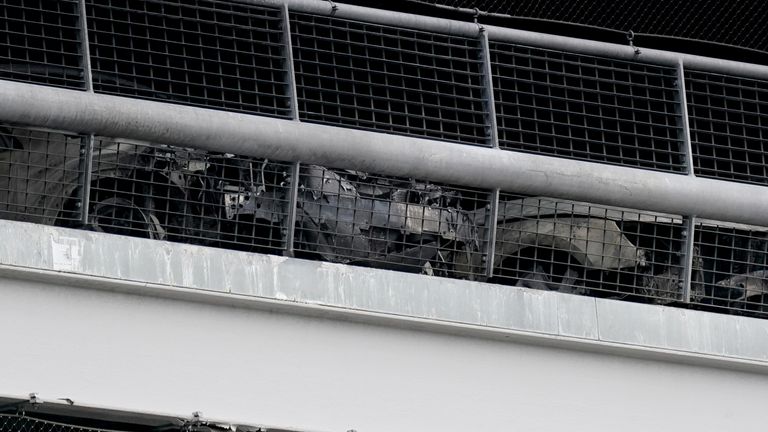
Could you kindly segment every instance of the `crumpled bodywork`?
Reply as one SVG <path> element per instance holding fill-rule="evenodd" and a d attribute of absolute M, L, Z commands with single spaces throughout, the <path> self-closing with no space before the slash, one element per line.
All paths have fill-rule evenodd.
<path fill-rule="evenodd" d="M 453 248 L 444 247 L 446 242 L 455 242 L 465 254 L 477 253 L 480 245 L 478 231 L 469 214 L 457 207 L 453 196 L 438 186 L 375 178 L 369 183 L 359 176 L 353 184 L 346 177 L 365 174 L 333 170 L 317 165 L 302 167 L 297 217 L 298 235 L 301 242 L 314 245 L 316 252 L 329 261 L 346 263 L 364 261 L 379 267 L 390 267 L 395 264 L 423 267 L 427 262 L 438 260 L 453 264 Z M 421 238 L 414 241 L 414 235 Z"/>
<path fill-rule="evenodd" d="M 644 251 L 635 247 L 621 232 L 615 222 L 604 219 L 582 218 L 571 218 L 567 223 L 559 222 L 555 219 L 525 220 L 503 224 L 498 227 L 501 234 L 497 236 L 497 257 L 494 265 L 498 266 L 503 255 L 512 255 L 524 247 L 536 247 L 545 246 L 566 251 L 581 264 L 590 268 L 604 270 L 625 268 L 644 265 Z"/>
<path fill-rule="evenodd" d="M 768 309 L 768 303 L 765 302 L 768 298 L 768 270 L 760 270 L 742 274 L 718 281 L 716 285 L 721 288 L 726 288 L 732 293 L 730 297 L 732 307 L 756 306 L 759 305 L 756 309 L 764 310 Z"/>

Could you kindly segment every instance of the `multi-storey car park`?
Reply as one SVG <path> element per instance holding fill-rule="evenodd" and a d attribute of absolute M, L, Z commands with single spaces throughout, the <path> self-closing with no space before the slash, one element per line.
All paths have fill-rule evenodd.
<path fill-rule="evenodd" d="M 0 316 L 8 335 L 0 377 L 0 431 L 431 430 L 573 428 L 647 430 L 662 424 L 701 428 L 755 425 L 768 384 L 768 173 L 765 142 L 768 72 L 760 39 L 750 32 L 761 5 L 714 11 L 743 27 L 701 35 L 699 28 L 718 19 L 654 2 L 642 20 L 585 7 L 563 11 L 494 2 L 402 2 L 381 8 L 316 0 L 182 1 L 174 0 L 0 0 L 0 228 L 6 240 L 0 247 Z M 607 42 L 597 29 L 632 25 L 623 43 Z M 671 13 L 685 15 L 699 26 L 660 22 Z M 663 50 L 667 36 L 677 51 Z M 590 38 L 572 37 L 581 28 Z"/>

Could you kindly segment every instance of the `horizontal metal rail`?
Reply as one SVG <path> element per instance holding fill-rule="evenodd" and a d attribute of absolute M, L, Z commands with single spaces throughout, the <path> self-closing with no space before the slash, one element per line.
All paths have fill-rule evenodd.
<path fill-rule="evenodd" d="M 0 81 L 0 121 L 154 142 L 287 161 L 297 160 L 331 166 L 347 166 L 384 175 L 411 176 L 439 182 L 490 189 L 512 190 L 521 194 L 540 195 L 655 211 L 754 225 L 768 225 L 768 188 L 759 186 L 586 162 L 408 137 L 184 106 L 5 81 Z"/>
<path fill-rule="evenodd" d="M 623 45 L 507 28 L 483 24 L 490 40 L 501 41 L 584 54 L 672 66 L 677 66 L 680 61 L 688 68 L 755 78 L 768 79 L 768 66 L 645 48 L 640 47 L 639 55 L 629 44 Z M 453 35 L 473 37 L 479 33 L 479 27 L 475 23 L 411 14 L 318 0 L 239 0 L 240 2 L 278 7 L 287 4 L 290 11 L 330 15 L 337 17 Z"/>

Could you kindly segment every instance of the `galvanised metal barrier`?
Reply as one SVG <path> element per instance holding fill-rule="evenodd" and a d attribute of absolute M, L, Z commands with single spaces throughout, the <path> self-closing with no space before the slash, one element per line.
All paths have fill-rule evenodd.
<path fill-rule="evenodd" d="M 115 126 L 131 133 L 101 137 L 88 116 L 58 123 L 21 116 L 25 106 L 3 108 L 2 148 L 0 201 L 3 217 L 166 240 L 317 259 L 545 289 L 654 302 L 690 304 L 760 314 L 768 293 L 766 228 L 735 223 L 764 219 L 758 209 L 743 217 L 738 210 L 689 211 L 719 203 L 675 202 L 668 185 L 660 204 L 630 195 L 641 188 L 642 173 L 610 166 L 647 169 L 650 196 L 664 183 L 714 185 L 715 196 L 745 204 L 750 198 L 729 196 L 728 190 L 758 192 L 752 199 L 764 207 L 765 189 L 705 181 L 697 176 L 747 183 L 766 183 L 761 101 L 768 76 L 766 67 L 572 39 L 322 2 L 126 0 L 63 2 L 54 9 L 39 1 L 4 2 L 0 27 L 31 42 L 22 46 L 8 35 L 0 46 L 0 78 L 81 89 L 89 93 L 117 95 L 445 142 L 440 152 L 474 155 L 465 145 L 585 161 L 584 174 L 600 180 L 600 166 L 611 180 L 634 174 L 626 198 L 617 193 L 586 202 L 578 200 L 589 193 L 569 193 L 562 179 L 540 187 L 491 180 L 439 181 L 456 175 L 436 173 L 440 154 L 401 168 L 391 168 L 392 161 L 365 163 L 382 173 L 345 160 L 311 154 L 308 162 L 288 150 L 274 149 L 283 159 L 247 156 L 249 149 L 239 154 L 175 137 L 129 122 Z M 553 158 L 515 159 L 552 162 L 539 168 L 546 180 L 583 165 L 560 164 Z M 730 222 L 711 222 L 698 216 L 736 214 Z M 538 196 L 549 189 L 560 198 Z M 638 203 L 628 209 L 615 203 Z"/>

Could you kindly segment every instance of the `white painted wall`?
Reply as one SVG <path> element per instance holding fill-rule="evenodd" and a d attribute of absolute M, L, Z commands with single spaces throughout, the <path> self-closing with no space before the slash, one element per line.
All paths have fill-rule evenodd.
<path fill-rule="evenodd" d="M 768 376 L 764 375 L 520 344 L 513 342 L 462 337 L 152 297 L 0 278 L 0 326 L 3 330 L 0 370 L 0 393 L 24 395 L 35 390 L 44 398 L 70 397 L 78 403 L 106 405 L 129 410 L 163 412 L 187 416 L 198 409 L 208 417 L 312 430 L 373 432 L 412 431 L 547 431 L 551 430 L 630 431 L 670 430 L 685 431 L 761 430 L 768 419 L 764 406 L 768 396 Z"/>

